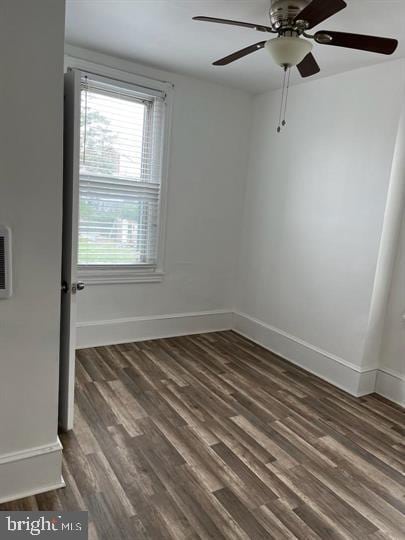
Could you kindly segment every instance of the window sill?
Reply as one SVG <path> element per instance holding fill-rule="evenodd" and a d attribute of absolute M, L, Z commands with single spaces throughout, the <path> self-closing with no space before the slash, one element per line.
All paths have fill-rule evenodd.
<path fill-rule="evenodd" d="M 162 282 L 164 274 L 160 271 L 127 270 L 101 269 L 103 270 L 89 269 L 79 269 L 78 274 L 78 278 L 88 285 L 119 284 L 142 283 L 147 283 Z"/>

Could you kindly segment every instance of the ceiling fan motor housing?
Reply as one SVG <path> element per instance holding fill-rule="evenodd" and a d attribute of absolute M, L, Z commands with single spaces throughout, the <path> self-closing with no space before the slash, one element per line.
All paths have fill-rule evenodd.
<path fill-rule="evenodd" d="M 293 28 L 295 25 L 295 20 L 297 16 L 312 0 L 271 0 L 270 15 L 271 24 L 274 30 L 279 30 L 285 28 Z"/>

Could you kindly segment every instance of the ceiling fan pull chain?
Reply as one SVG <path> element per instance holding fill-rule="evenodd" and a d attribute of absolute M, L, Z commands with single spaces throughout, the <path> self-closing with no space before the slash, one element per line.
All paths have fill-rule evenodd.
<path fill-rule="evenodd" d="M 284 73 L 282 89 L 282 94 L 280 108 L 279 115 L 279 119 L 278 123 L 277 132 L 280 133 L 281 129 L 281 122 L 283 111 L 284 100 L 286 85 L 287 65 L 284 69 Z"/>
<path fill-rule="evenodd" d="M 288 69 L 287 82 L 285 99 L 284 104 L 284 111 L 282 123 L 283 128 L 286 124 L 286 117 L 288 102 L 289 89 L 290 85 L 291 68 L 289 67 Z"/>

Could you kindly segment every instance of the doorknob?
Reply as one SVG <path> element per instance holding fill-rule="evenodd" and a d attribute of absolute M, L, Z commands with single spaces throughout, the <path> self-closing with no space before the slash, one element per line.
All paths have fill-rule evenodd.
<path fill-rule="evenodd" d="M 67 282 L 65 281 L 63 281 L 61 287 L 61 291 L 65 293 L 67 293 L 69 290 L 69 286 Z"/>
<path fill-rule="evenodd" d="M 82 282 L 79 282 L 72 284 L 71 290 L 72 294 L 76 294 L 78 291 L 82 291 L 85 287 L 85 284 Z M 62 286 L 62 290 L 64 290 L 63 288 Z M 66 292 L 69 290 L 67 289 L 68 290 L 64 292 Z"/>

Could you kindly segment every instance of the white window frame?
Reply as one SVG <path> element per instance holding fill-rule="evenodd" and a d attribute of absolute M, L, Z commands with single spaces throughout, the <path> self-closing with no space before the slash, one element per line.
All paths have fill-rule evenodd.
<path fill-rule="evenodd" d="M 153 79 L 144 76 L 98 64 L 74 57 L 68 56 L 65 60 L 65 68 L 70 69 L 76 69 L 94 78 L 98 77 L 122 86 L 123 88 L 127 87 L 138 91 L 143 88 L 146 94 L 155 92 L 166 93 L 163 127 L 161 159 L 161 175 L 158 236 L 157 241 L 157 265 L 102 265 L 78 266 L 78 277 L 88 285 L 107 284 L 143 283 L 148 282 L 162 282 L 164 275 L 164 261 L 166 237 L 167 205 L 167 189 L 169 165 L 169 143 L 171 127 L 174 85 L 170 82 Z"/>

